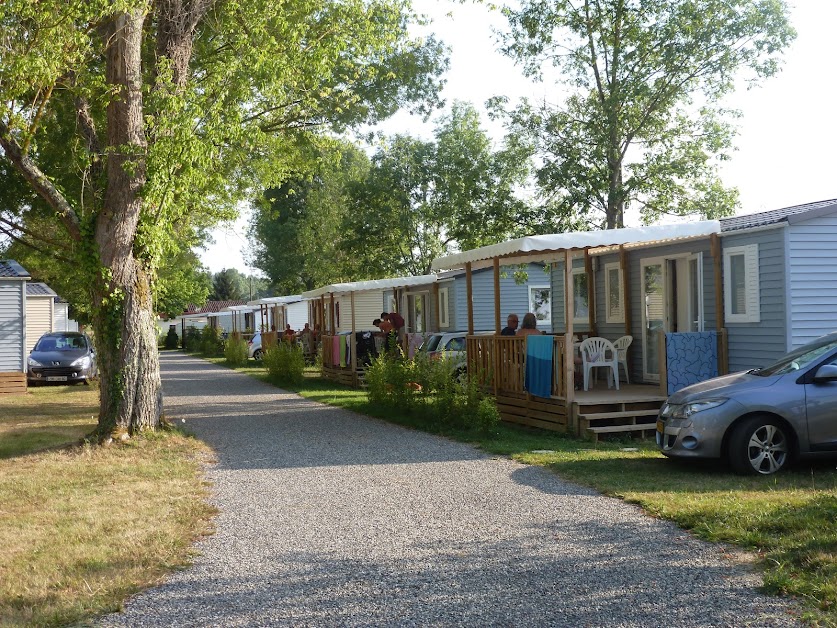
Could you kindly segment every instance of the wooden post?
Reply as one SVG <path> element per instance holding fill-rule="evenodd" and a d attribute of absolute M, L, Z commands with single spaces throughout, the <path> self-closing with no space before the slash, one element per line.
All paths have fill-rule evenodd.
<path fill-rule="evenodd" d="M 501 324 L 501 310 L 500 287 L 500 268 L 499 257 L 494 257 L 493 262 L 494 301 L 495 334 L 499 335 L 502 329 Z"/>
<path fill-rule="evenodd" d="M 630 281 L 628 259 L 627 253 L 624 246 L 620 246 L 620 266 L 622 277 L 623 301 L 623 309 L 625 324 L 625 335 L 632 335 L 632 317 L 631 304 Z"/>
<path fill-rule="evenodd" d="M 438 284 L 434 282 L 432 285 L 432 297 L 430 300 L 432 304 L 430 320 L 432 331 L 440 332 L 441 326 L 440 321 L 441 311 L 440 292 Z M 433 314 L 433 310 L 435 310 L 435 325 L 432 325 L 434 319 Z"/>
<path fill-rule="evenodd" d="M 727 374 L 729 369 L 728 362 L 728 338 L 727 331 L 726 328 L 718 330 L 718 374 L 723 375 Z"/>
<path fill-rule="evenodd" d="M 353 387 L 358 387 L 357 366 L 357 347 L 355 329 L 356 322 L 355 311 L 354 291 L 350 292 L 351 322 L 352 333 L 350 338 L 351 348 L 351 354 L 350 365 L 352 372 L 352 379 Z"/>
<path fill-rule="evenodd" d="M 597 332 L 595 306 L 595 298 L 594 277 L 591 258 L 589 254 L 589 249 L 585 247 L 584 255 L 585 274 L 587 278 L 588 296 L 588 328 L 592 336 L 598 335 Z"/>
<path fill-rule="evenodd" d="M 725 324 L 724 315 L 722 266 L 720 240 L 718 234 L 714 233 L 710 235 L 710 246 L 714 269 L 715 291 L 716 330 L 720 330 L 724 328 Z"/>
<path fill-rule="evenodd" d="M 330 294 L 330 331 L 333 336 L 336 332 L 336 320 L 335 305 L 334 294 L 332 291 Z"/>
<path fill-rule="evenodd" d="M 573 303 L 574 297 L 572 279 L 572 262 L 570 249 L 565 249 L 565 318 L 566 322 L 565 335 L 565 381 L 566 399 L 568 422 L 571 418 L 574 395 L 575 369 L 573 335 Z"/>
<path fill-rule="evenodd" d="M 465 266 L 466 274 L 466 295 L 468 324 L 468 335 L 474 335 L 473 302 L 472 270 L 471 262 L 467 262 Z"/>

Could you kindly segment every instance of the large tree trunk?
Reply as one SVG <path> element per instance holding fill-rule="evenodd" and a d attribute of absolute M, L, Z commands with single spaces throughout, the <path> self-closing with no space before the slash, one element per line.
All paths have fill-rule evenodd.
<path fill-rule="evenodd" d="M 140 192 L 146 180 L 146 143 L 143 120 L 141 46 L 144 12 L 136 11 L 117 15 L 106 30 L 107 43 L 106 76 L 116 95 L 107 108 L 107 145 L 113 147 L 107 158 L 107 192 L 95 225 L 95 241 L 100 273 L 93 281 L 92 289 L 94 300 L 93 322 L 96 334 L 101 384 L 99 432 L 103 438 L 114 434 L 122 436 L 159 426 L 162 408 L 162 400 L 157 343 L 149 275 L 142 261 L 136 255 L 135 244 L 142 203 Z"/>

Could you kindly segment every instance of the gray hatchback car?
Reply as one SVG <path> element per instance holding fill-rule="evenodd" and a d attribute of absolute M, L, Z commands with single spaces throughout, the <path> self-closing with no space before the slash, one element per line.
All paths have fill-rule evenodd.
<path fill-rule="evenodd" d="M 663 455 L 680 458 L 726 458 L 737 472 L 769 475 L 782 469 L 797 456 L 813 456 L 837 455 L 837 331 L 798 348 L 768 367 L 719 377 L 684 388 L 670 396 L 658 415 L 656 440 Z"/>

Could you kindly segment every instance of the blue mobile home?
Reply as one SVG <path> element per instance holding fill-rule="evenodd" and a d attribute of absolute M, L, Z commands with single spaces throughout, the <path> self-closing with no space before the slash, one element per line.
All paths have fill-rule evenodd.
<path fill-rule="evenodd" d="M 501 325 L 505 326 L 507 316 L 514 312 L 522 320 L 524 313 L 531 312 L 536 314 L 539 329 L 549 332 L 553 329 L 554 304 L 550 267 L 542 262 L 501 267 L 500 284 L 500 299 Z M 438 273 L 439 307 L 439 331 L 468 331 L 467 292 L 465 271 L 459 270 Z M 495 331 L 495 321 L 493 272 L 491 268 L 477 269 L 472 274 L 473 322 L 475 331 Z"/>

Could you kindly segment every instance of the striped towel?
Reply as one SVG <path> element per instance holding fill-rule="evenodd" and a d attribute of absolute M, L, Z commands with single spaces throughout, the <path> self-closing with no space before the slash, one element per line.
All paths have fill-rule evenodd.
<path fill-rule="evenodd" d="M 548 398 L 551 396 L 552 382 L 552 362 L 553 340 L 552 336 L 530 334 L 526 336 L 525 389 L 532 395 Z"/>

